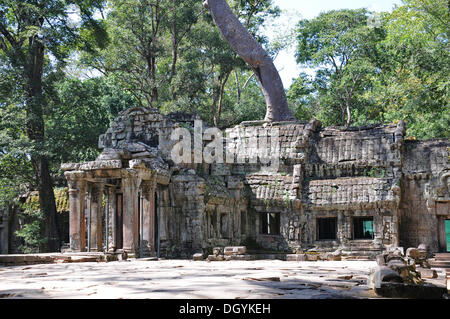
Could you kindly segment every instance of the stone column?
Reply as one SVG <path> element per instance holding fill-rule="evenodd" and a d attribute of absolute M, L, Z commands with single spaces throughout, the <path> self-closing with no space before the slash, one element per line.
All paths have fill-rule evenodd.
<path fill-rule="evenodd" d="M 155 184 L 151 181 L 147 181 L 142 183 L 142 209 L 143 219 L 142 217 L 143 224 L 143 228 L 142 241 L 144 254 L 150 254 L 154 255 L 155 251 L 155 244 L 154 240 L 155 236 L 155 230 L 154 225 L 155 225 L 154 202 Z"/>
<path fill-rule="evenodd" d="M 108 219 L 108 226 L 107 224 L 108 230 L 108 244 L 107 251 L 109 252 L 113 252 L 116 250 L 117 246 L 117 240 L 116 225 L 117 221 L 116 210 L 116 194 L 115 187 L 110 187 L 107 189 L 109 200 L 107 209 Z"/>
<path fill-rule="evenodd" d="M 103 208 L 102 204 L 102 200 L 104 188 L 104 183 L 100 183 L 92 185 L 91 194 L 92 198 L 91 205 L 91 223 L 90 232 L 91 230 L 90 237 L 90 250 L 99 252 L 103 250 L 102 243 L 102 208 Z"/>
<path fill-rule="evenodd" d="M 82 180 L 68 180 L 69 190 L 69 200 L 70 210 L 69 225 L 70 247 L 72 251 L 76 252 L 85 251 L 85 235 L 84 212 L 84 199 L 86 182 Z"/>
<path fill-rule="evenodd" d="M 139 233 L 138 224 L 138 184 L 137 176 L 126 176 L 122 178 L 123 200 L 123 250 L 132 253 L 136 253 L 138 246 L 138 237 Z"/>

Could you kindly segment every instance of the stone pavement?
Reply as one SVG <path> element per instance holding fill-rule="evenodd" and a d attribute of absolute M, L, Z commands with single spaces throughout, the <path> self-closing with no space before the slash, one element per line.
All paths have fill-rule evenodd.
<path fill-rule="evenodd" d="M 197 299 L 218 298 L 233 299 L 237 298 L 266 299 L 286 298 L 303 299 L 366 298 L 377 298 L 365 283 L 371 270 L 377 264 L 373 261 L 338 261 L 292 262 L 276 260 L 211 262 L 204 261 L 174 260 L 132 259 L 125 261 L 45 264 L 0 267 L 0 298 L 51 298 L 74 299 L 94 298 L 109 299 L 119 298 L 128 299 L 170 299 L 174 298 L 185 299 Z M 439 274 L 439 278 L 446 278 Z"/>
<path fill-rule="evenodd" d="M 344 261 L 292 262 L 273 260 L 213 262 L 184 260 L 170 260 L 133 259 L 125 261 L 47 264 L 0 267 L 0 298 L 107 298 L 142 299 L 147 298 L 158 299 L 187 298 L 192 299 L 203 298 L 254 298 L 258 299 L 291 298 L 301 299 L 318 298 L 370 298 L 376 295 L 365 285 L 370 269 L 376 266 L 375 261 Z"/>

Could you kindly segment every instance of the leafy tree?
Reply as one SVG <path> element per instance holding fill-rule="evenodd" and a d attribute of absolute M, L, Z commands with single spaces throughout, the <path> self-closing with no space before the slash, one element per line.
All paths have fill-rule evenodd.
<path fill-rule="evenodd" d="M 118 0 L 109 2 L 109 11 L 105 20 L 110 40 L 107 48 L 82 55 L 80 61 L 82 65 L 95 68 L 107 77 L 114 76 L 123 88 L 135 97 L 139 104 L 158 108 L 164 113 L 183 111 L 199 114 L 203 119 L 211 124 L 222 125 L 221 115 L 234 109 L 244 95 L 237 95 L 231 82 L 235 83 L 236 73 L 239 79 L 250 70 L 221 37 L 212 20 L 211 16 L 202 6 L 201 2 L 194 0 L 184 1 L 176 0 Z M 274 7 L 271 0 L 245 1 L 232 0 L 230 4 L 247 28 L 264 44 L 268 44 L 267 39 L 258 32 L 266 19 L 279 14 L 279 9 Z M 240 83 L 240 89 L 245 91 L 248 87 L 246 79 Z"/>
<path fill-rule="evenodd" d="M 97 77 L 83 80 L 75 78 L 68 78 L 57 83 L 55 87 L 57 97 L 49 107 L 51 111 L 47 121 L 47 131 L 49 143 L 48 147 L 54 176 L 62 184 L 66 183 L 60 168 L 61 163 L 71 162 L 92 161 L 99 155 L 98 144 L 98 137 L 106 131 L 111 121 L 124 109 L 137 106 L 136 100 L 129 94 L 122 91 L 113 78 Z"/>
<path fill-rule="evenodd" d="M 372 95 L 377 104 L 383 105 L 383 120 L 388 122 L 402 119 L 407 122 L 408 134 L 417 138 L 450 137 L 450 113 L 449 109 L 450 93 L 450 45 L 448 40 L 450 20 L 448 1 L 444 0 L 431 1 L 427 0 L 406 0 L 403 5 L 394 10 L 388 17 L 386 23 L 387 37 L 383 44 L 385 48 L 384 53 L 388 62 L 384 67 L 380 77 L 377 82 Z"/>
<path fill-rule="evenodd" d="M 350 122 L 356 125 L 377 122 L 387 123 L 402 120 L 407 122 L 407 134 L 420 138 L 450 137 L 449 86 L 449 49 L 448 34 L 450 22 L 447 1 L 405 0 L 403 5 L 397 8 L 391 14 L 385 13 L 379 14 L 379 25 L 364 23 L 370 13 L 363 10 L 344 10 L 327 12 L 312 20 L 303 20 L 299 22 L 298 37 L 297 62 L 316 69 L 316 75 L 311 78 L 302 74 L 291 86 L 288 96 L 297 109 L 297 117 L 306 119 L 312 116 L 317 117 L 326 125 L 344 124 L 348 126 Z"/>
<path fill-rule="evenodd" d="M 52 98 L 52 86 L 59 63 L 66 57 L 71 47 L 81 43 L 80 30 L 96 29 L 101 31 L 101 27 L 93 18 L 94 10 L 102 5 L 102 1 L 96 0 L 53 1 L 49 0 L 43 1 L 1 0 L 0 5 L 0 48 L 2 56 L 2 72 L 8 74 L 7 78 L 15 81 L 7 83 L 17 94 L 13 97 L 14 103 L 20 106 L 25 114 L 21 128 L 31 146 L 28 153 L 40 199 L 40 206 L 46 222 L 43 236 L 49 240 L 43 250 L 55 251 L 59 249 L 59 237 L 56 219 L 56 210 L 47 151 L 47 139 L 45 129 L 45 118 L 46 106 Z M 81 19 L 79 27 L 69 22 L 69 14 L 74 5 L 78 5 Z M 9 104 L 2 99 L 1 107 L 6 108 Z"/>
<path fill-rule="evenodd" d="M 315 92 L 314 104 L 316 109 L 321 110 L 317 113 L 324 115 L 324 124 L 339 124 L 349 126 L 352 122 L 352 115 L 360 111 L 364 112 L 370 103 L 364 96 L 364 92 L 371 87 L 372 77 L 379 72 L 379 51 L 377 45 L 385 36 L 382 28 L 372 28 L 368 26 L 369 11 L 363 9 L 347 10 L 331 11 L 321 14 L 316 18 L 309 20 L 301 20 L 298 25 L 297 49 L 296 54 L 297 62 L 309 67 L 315 68 L 317 72 L 312 84 L 313 89 L 305 87 L 300 88 L 299 84 L 304 82 L 304 77 L 295 83 L 295 90 L 303 92 Z"/>

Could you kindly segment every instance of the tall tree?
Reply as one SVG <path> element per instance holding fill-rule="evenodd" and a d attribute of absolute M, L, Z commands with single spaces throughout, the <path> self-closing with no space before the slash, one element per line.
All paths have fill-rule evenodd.
<path fill-rule="evenodd" d="M 294 119 L 289 109 L 286 96 L 282 82 L 278 72 L 273 63 L 272 59 L 262 47 L 241 23 L 229 7 L 225 0 L 205 0 L 204 4 L 210 11 L 215 23 L 223 36 L 237 54 L 251 67 L 255 74 L 261 87 L 266 100 L 266 104 L 267 110 L 265 120 L 272 121 L 277 121 L 290 120 Z"/>
<path fill-rule="evenodd" d="M 23 129 L 27 138 L 32 145 L 29 155 L 35 178 L 40 200 L 40 208 L 45 218 L 43 237 L 47 238 L 43 251 L 59 251 L 60 239 L 57 224 L 56 209 L 46 144 L 45 119 L 46 105 L 51 87 L 51 83 L 53 72 L 57 63 L 67 57 L 70 47 L 80 43 L 80 28 L 101 30 L 100 26 L 93 17 L 94 11 L 102 5 L 102 0 L 80 0 L 68 1 L 46 0 L 42 1 L 2 0 L 0 4 L 0 48 L 5 58 L 3 66 L 3 72 L 11 71 L 18 76 L 16 85 L 25 93 L 14 102 L 23 106 L 25 114 Z M 81 20 L 78 26 L 71 21 L 69 16 L 74 8 L 78 9 Z"/>
<path fill-rule="evenodd" d="M 450 9 L 448 0 L 405 0 L 403 5 L 398 7 L 386 17 L 385 27 L 387 31 L 387 37 L 383 44 L 383 54 L 387 60 L 373 94 L 374 100 L 384 107 L 383 117 L 385 121 L 405 120 L 407 124 L 407 134 L 419 138 L 450 137 L 450 114 L 449 110 L 450 92 L 450 44 L 449 40 L 450 22 Z"/>
<path fill-rule="evenodd" d="M 317 73 L 313 83 L 318 95 L 316 102 L 320 108 L 335 108 L 334 112 L 340 115 L 340 125 L 349 126 L 352 122 L 352 112 L 355 113 L 359 109 L 367 107 L 367 101 L 364 101 L 363 94 L 371 86 L 371 77 L 378 72 L 380 54 L 377 45 L 384 37 L 384 32 L 382 28 L 371 28 L 367 23 L 370 13 L 364 9 L 348 10 L 331 11 L 320 14 L 317 18 L 301 20 L 298 25 L 298 43 L 296 55 L 297 62 L 316 69 Z M 338 124 L 337 118 L 326 124 Z"/>

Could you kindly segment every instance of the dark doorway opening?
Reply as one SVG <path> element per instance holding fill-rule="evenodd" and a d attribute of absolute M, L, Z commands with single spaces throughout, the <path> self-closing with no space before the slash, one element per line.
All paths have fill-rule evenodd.
<path fill-rule="evenodd" d="M 279 235 L 280 233 L 280 213 L 261 213 L 260 216 L 261 231 L 260 232 L 261 234 L 274 235 Z"/>
<path fill-rule="evenodd" d="M 320 240 L 336 240 L 337 238 L 337 218 L 333 217 L 334 218 L 317 218 L 317 239 Z"/>
<path fill-rule="evenodd" d="M 369 239 L 369 240 L 374 238 L 373 227 L 373 217 L 353 217 L 353 239 Z"/>

